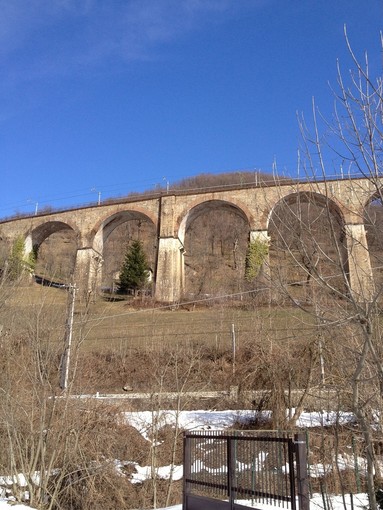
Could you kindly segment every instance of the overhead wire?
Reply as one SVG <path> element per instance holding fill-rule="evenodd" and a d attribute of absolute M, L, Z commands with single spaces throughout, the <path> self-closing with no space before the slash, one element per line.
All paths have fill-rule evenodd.
<path fill-rule="evenodd" d="M 147 315 L 145 314 L 161 311 L 171 310 L 173 311 L 183 307 L 194 305 L 205 305 L 212 302 L 227 301 L 234 298 L 240 298 L 248 295 L 261 293 L 263 291 L 269 291 L 270 287 L 266 286 L 264 287 L 260 287 L 234 293 L 229 293 L 217 295 L 186 301 L 181 301 L 174 303 L 169 303 L 146 308 L 142 308 L 138 310 L 129 310 L 125 312 L 117 313 L 95 317 L 89 317 L 88 315 L 82 319 L 74 321 L 73 325 L 82 325 L 94 322 L 100 323 L 106 320 L 121 317 L 126 317 L 141 314 Z M 283 285 L 287 287 L 306 284 L 306 279 L 288 284 Z M 326 277 L 322 277 L 324 281 L 336 278 L 342 276 L 342 272 L 338 274 Z M 299 308 L 298 303 L 291 298 L 291 304 Z M 318 327 L 318 324 L 312 326 Z M 378 267 L 383 269 L 383 266 Z"/>
<path fill-rule="evenodd" d="M 97 186 L 97 190 L 102 193 L 106 190 L 119 190 L 123 187 L 130 187 L 131 190 L 118 197 L 107 197 L 106 200 L 115 200 L 128 199 L 130 192 L 138 197 L 145 196 L 152 190 L 146 186 L 153 186 L 158 187 L 157 191 L 162 191 L 166 193 L 166 186 L 162 185 L 164 177 L 160 176 L 147 179 L 118 183 L 101 185 Z M 23 201 L 4 203 L 3 201 L 0 211 L 7 211 L 10 209 L 27 208 L 29 203 L 35 202 L 47 206 L 51 206 L 55 209 L 52 203 L 87 196 L 89 197 L 94 196 L 94 184 L 86 188 L 71 191 L 65 194 L 46 196 L 37 195 L 33 197 L 33 200 L 29 197 Z M 270 172 L 264 171 L 259 167 L 234 169 L 213 172 L 211 171 L 201 172 L 189 177 L 185 177 L 184 180 L 192 179 L 201 175 L 223 175 L 227 174 L 259 172 L 270 175 L 271 180 L 298 179 L 295 176 L 283 173 L 283 175 L 274 175 Z M 242 186 L 249 183 L 244 183 L 240 180 L 236 183 L 185 188 L 173 187 L 183 180 L 179 178 L 179 175 L 168 175 L 166 179 L 178 179 L 171 186 L 171 191 L 194 192 L 215 188 L 224 188 L 230 186 Z M 67 204 L 67 208 L 81 208 L 87 204 L 75 204 L 71 205 Z M 339 175 L 327 175 L 326 179 L 331 180 L 343 178 Z M 306 176 L 306 179 L 299 178 L 299 181 L 311 181 L 310 176 Z M 140 188 L 144 187 L 147 189 L 135 191 L 133 187 Z M 360 174 L 353 174 L 347 177 L 358 177 Z M 254 183 L 262 184 L 256 177 Z M 157 189 L 152 189 L 154 194 Z M 95 200 L 88 202 L 97 202 L 96 198 Z"/>

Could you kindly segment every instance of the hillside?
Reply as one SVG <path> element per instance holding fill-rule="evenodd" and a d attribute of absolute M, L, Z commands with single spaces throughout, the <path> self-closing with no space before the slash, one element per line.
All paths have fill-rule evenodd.
<path fill-rule="evenodd" d="M 326 465 L 326 473 L 321 472 L 311 481 L 316 489 L 350 493 L 367 487 L 365 467 L 350 461 L 365 458 L 367 436 L 380 467 L 380 427 L 375 424 L 381 399 L 380 361 L 382 353 L 380 295 L 374 302 L 354 300 L 339 272 L 343 269 L 345 250 L 344 229 L 339 219 L 317 204 L 305 201 L 276 208 L 270 223 L 270 264 L 252 281 L 244 280 L 245 260 L 249 235 L 248 225 L 237 211 L 227 206 L 207 209 L 192 221 L 185 237 L 187 294 L 183 302 L 164 307 L 148 297 L 78 294 L 75 302 L 67 392 L 59 386 L 65 342 L 69 337 L 68 291 L 39 285 L 25 275 L 17 281 L 0 280 L 1 395 L 0 420 L 0 443 L 4 446 L 0 466 L 3 473 L 36 472 L 36 466 L 42 466 L 40 484 L 48 494 L 57 493 L 62 508 L 96 509 L 135 508 L 180 501 L 180 482 L 156 476 L 162 466 L 180 466 L 182 429 L 168 424 L 158 427 L 164 408 L 179 417 L 186 409 L 247 409 L 255 418 L 244 426 L 238 419 L 234 426 L 295 431 L 296 421 L 304 409 L 321 410 L 322 427 L 310 432 L 311 464 Z M 127 240 L 142 239 L 150 260 L 154 260 L 156 237 L 149 226 L 132 219 L 114 230 L 105 246 L 106 284 L 122 260 Z M 76 244 L 69 231 L 62 231 L 42 243 L 36 268 L 56 280 L 65 280 L 70 276 Z M 381 261 L 382 207 L 374 203 L 365 213 L 374 267 Z M 139 411 L 150 418 L 153 426 L 142 424 L 144 437 L 123 416 Z M 135 399 L 108 400 L 78 397 L 91 394 L 132 394 L 146 392 Z M 126 484 L 142 467 L 151 473 L 138 484 Z M 333 451 L 340 452 L 348 467 L 340 471 L 340 461 L 333 461 Z M 41 492 L 31 481 L 28 492 L 38 500 Z M 218 395 L 200 396 L 206 392 L 221 391 Z M 345 413 L 353 418 L 346 422 L 341 420 Z M 370 421 L 358 416 L 363 411 Z"/>
<path fill-rule="evenodd" d="M 295 341 L 288 341 L 292 353 L 297 349 L 305 357 L 305 343 L 311 334 L 315 335 L 314 325 L 303 333 L 295 325 L 298 318 L 300 324 L 304 316 L 309 323 L 311 317 L 297 308 L 256 308 L 249 301 L 246 305 L 239 300 L 218 302 L 198 307 L 164 308 L 153 303 L 127 299 L 112 301 L 100 298 L 88 306 L 80 299 L 76 302 L 74 322 L 74 342 L 79 344 L 79 362 L 76 380 L 76 391 L 88 393 L 121 392 L 122 387 L 127 384 L 137 391 L 151 391 L 160 379 L 159 374 L 172 358 L 178 357 L 180 373 L 187 372 L 191 357 L 196 365 L 196 370 L 189 374 L 188 387 L 198 389 L 212 387 L 217 390 L 226 389 L 232 385 L 244 384 L 245 372 L 248 386 L 254 388 L 255 376 L 250 374 L 254 369 L 252 361 L 257 352 L 252 353 L 249 349 L 262 340 L 264 347 L 270 342 L 283 345 L 291 330 L 295 329 Z M 1 311 L 1 322 L 4 331 L 17 336 L 21 342 L 26 341 L 26 330 L 31 338 L 41 335 L 48 335 L 50 346 L 56 353 L 62 351 L 67 309 L 67 291 L 32 283 L 12 290 L 6 298 Z M 232 372 L 232 331 L 234 327 L 238 349 L 236 373 Z M 161 383 L 166 391 L 174 391 L 173 367 L 169 366 L 168 376 Z M 256 387 L 262 388 L 267 379 L 258 377 Z M 154 379 L 147 379 L 147 373 L 153 374 Z M 263 330 L 267 327 L 267 342 Z M 299 366 L 295 378 L 299 381 Z"/>
<path fill-rule="evenodd" d="M 130 299 L 113 300 L 102 298 L 90 303 L 77 299 L 75 306 L 69 391 L 63 394 L 58 385 L 67 316 L 67 290 L 29 284 L 1 287 L 0 313 L 2 356 L 0 363 L 0 386 L 4 391 L 0 413 L 1 421 L 8 428 L 0 427 L 0 440 L 4 446 L 0 467 L 4 473 L 35 472 L 35 465 L 43 465 L 50 460 L 52 468 L 40 483 L 62 487 L 59 496 L 63 508 L 73 508 L 75 500 L 81 509 L 130 508 L 150 508 L 153 498 L 158 506 L 181 501 L 180 481 L 152 475 L 160 470 L 169 472 L 169 465 L 180 466 L 182 459 L 182 431 L 191 423 L 187 409 L 213 409 L 222 418 L 218 410 L 232 409 L 233 428 L 295 430 L 295 420 L 304 409 L 319 410 L 319 423 L 326 421 L 327 427 L 314 428 L 308 435 L 312 449 L 311 466 L 326 464 L 326 476 L 320 473 L 311 480 L 317 492 L 325 481 L 330 492 L 365 490 L 365 470 L 360 467 L 356 476 L 354 457 L 349 454 L 350 444 L 354 445 L 355 458 L 364 456 L 363 437 L 349 410 L 351 406 L 349 374 L 350 352 L 356 330 L 354 324 L 338 327 L 324 323 L 320 330 L 312 307 L 303 310 L 297 306 L 258 306 L 239 300 L 219 300 L 207 306 L 161 307 L 150 301 Z M 113 402 L 100 399 L 69 398 L 73 395 L 146 392 L 146 398 Z M 222 390 L 220 398 L 201 398 L 189 396 L 189 392 L 201 392 Z M 333 459 L 335 447 L 341 459 L 347 459 L 349 467 L 341 468 Z M 14 464 L 9 444 L 31 446 L 16 449 L 18 463 Z M 84 477 L 81 482 L 73 481 L 73 472 Z M 166 392 L 174 392 L 178 398 L 169 401 Z M 240 416 L 250 416 L 250 421 L 242 422 Z M 374 432 L 378 444 L 381 432 Z"/>

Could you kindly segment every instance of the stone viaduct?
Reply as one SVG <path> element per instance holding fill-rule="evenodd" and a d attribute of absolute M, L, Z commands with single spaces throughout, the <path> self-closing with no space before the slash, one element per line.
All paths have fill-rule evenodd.
<path fill-rule="evenodd" d="M 0 222 L 0 242 L 6 242 L 8 246 L 19 236 L 24 236 L 26 254 L 40 244 L 53 233 L 68 227 L 74 231 L 77 241 L 77 249 L 75 271 L 75 281 L 84 282 L 88 289 L 95 289 L 100 282 L 99 276 L 103 258 L 103 245 L 115 228 L 126 221 L 133 219 L 143 219 L 152 223 L 157 230 L 157 260 L 154 273 L 155 297 L 158 301 L 171 303 L 180 300 L 184 287 L 184 245 L 185 233 L 192 220 L 208 208 L 224 205 L 234 208 L 248 222 L 251 240 L 258 239 L 268 240 L 269 223 L 274 209 L 282 200 L 292 204 L 299 196 L 308 197 L 319 204 L 327 204 L 342 220 L 347 241 L 349 279 L 351 288 L 357 294 L 370 292 L 372 281 L 372 273 L 363 220 L 365 207 L 374 197 L 376 186 L 366 178 L 308 182 L 277 182 L 273 184 L 211 189 L 205 191 L 169 193 L 151 197 L 136 199 L 128 199 L 124 202 L 97 205 L 4 221 Z"/>

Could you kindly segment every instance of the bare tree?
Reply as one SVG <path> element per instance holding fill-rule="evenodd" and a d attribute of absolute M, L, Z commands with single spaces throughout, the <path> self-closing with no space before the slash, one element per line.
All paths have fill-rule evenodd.
<path fill-rule="evenodd" d="M 371 231 L 369 241 L 373 243 L 375 237 L 374 270 L 383 265 L 382 254 L 377 236 L 381 235 L 383 128 L 383 84 L 381 76 L 376 79 L 371 78 L 367 55 L 362 63 L 354 54 L 345 31 L 345 38 L 354 66 L 348 77 L 344 77 L 338 63 L 338 88 L 335 94 L 335 107 L 333 120 L 322 119 L 313 101 L 313 113 L 312 136 L 304 118 L 300 119 L 304 155 L 301 159 L 302 168 L 311 184 L 293 186 L 289 195 L 281 196 L 277 205 L 273 204 L 269 228 L 272 240 L 271 245 L 270 273 L 276 288 L 284 297 L 303 309 L 316 320 L 320 336 L 321 362 L 323 371 L 323 348 L 337 361 L 331 361 L 327 380 L 322 376 L 322 383 L 334 384 L 341 393 L 343 405 L 351 406 L 363 436 L 367 463 L 367 486 L 371 509 L 377 508 L 376 495 L 378 475 L 374 442 L 377 431 L 381 432 L 381 401 L 383 393 L 382 334 L 380 317 L 382 310 L 382 281 L 378 278 L 373 281 L 365 230 L 365 223 Z M 347 210 L 347 204 L 341 204 L 342 198 L 328 176 L 333 174 L 334 157 L 337 159 L 339 177 L 356 176 L 365 180 L 349 179 L 348 183 L 354 202 Z M 281 270 L 281 258 L 291 269 L 284 274 Z"/>

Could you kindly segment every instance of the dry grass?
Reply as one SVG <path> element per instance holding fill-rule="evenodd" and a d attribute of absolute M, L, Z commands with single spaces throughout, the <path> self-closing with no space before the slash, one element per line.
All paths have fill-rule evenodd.
<path fill-rule="evenodd" d="M 301 325 L 304 313 L 296 308 L 277 309 L 265 308 L 250 311 L 237 307 L 233 308 L 217 305 L 213 308 L 201 308 L 190 311 L 180 308 L 176 310 L 155 308 L 139 309 L 132 305 L 122 302 L 111 303 L 106 306 L 103 302 L 99 302 L 91 308 L 87 324 L 87 333 L 84 348 L 89 350 L 142 348 L 149 349 L 163 348 L 177 344 L 186 345 L 205 345 L 214 346 L 217 350 L 230 348 L 232 339 L 232 325 L 233 325 L 238 342 L 252 338 L 266 330 L 272 330 L 276 339 L 284 339 L 292 329 L 296 329 L 297 322 Z M 309 316 L 305 322 L 310 323 Z"/>
<path fill-rule="evenodd" d="M 74 392 L 121 392 L 122 386 L 129 382 L 136 391 L 190 391 L 212 389 L 228 389 L 231 384 L 244 389 L 269 389 L 272 399 L 251 403 L 255 409 L 285 409 L 290 403 L 281 398 L 284 388 L 305 387 L 308 368 L 313 361 L 310 345 L 314 345 L 316 330 L 312 317 L 297 307 L 252 307 L 247 303 L 217 304 L 213 307 L 186 309 L 151 308 L 150 302 L 140 309 L 137 302 L 125 300 L 110 302 L 100 299 L 87 308 L 80 300 L 76 305 L 73 360 L 77 366 Z M 62 508 L 122 508 L 153 507 L 153 481 L 147 481 L 136 488 L 112 469 L 111 459 L 131 460 L 143 465 L 150 464 L 152 452 L 149 444 L 133 429 L 119 422 L 116 415 L 127 407 L 95 407 L 84 408 L 80 400 L 62 411 L 59 405 L 51 417 L 49 405 L 43 409 L 40 404 L 47 401 L 45 396 L 57 391 L 57 375 L 63 340 L 68 293 L 58 289 L 30 285 L 7 292 L 0 314 L 0 322 L 4 327 L 0 338 L 4 353 L 0 367 L 3 375 L 2 384 L 8 399 L 3 406 L 4 421 L 18 443 L 20 459 L 33 465 L 34 458 L 32 454 L 46 437 L 41 431 L 52 430 L 44 451 L 54 459 L 54 467 L 59 466 L 62 458 L 62 476 L 53 486 L 59 483 Z M 312 432 L 310 463 L 330 463 L 335 447 L 347 453 L 354 434 L 358 436 L 360 431 L 344 429 Z M 156 443 L 162 442 L 155 452 L 157 465 L 170 463 L 169 453 L 174 448 L 176 464 L 181 462 L 181 445 L 172 428 L 166 427 L 159 431 Z M 314 486 L 317 491 L 322 483 L 334 490 L 352 490 L 355 485 L 355 474 L 350 471 L 343 478 L 337 475 L 338 466 L 334 463 L 329 474 L 316 481 Z M 156 491 L 158 504 L 165 504 L 169 486 L 166 481 L 157 481 Z M 168 402 L 153 399 L 133 404 L 155 411 Z M 339 364 L 334 330 L 334 346 L 328 342 L 327 363 Z M 235 330 L 237 349 L 235 372 L 233 368 L 231 325 Z M 4 451 L 10 452 L 8 435 L 0 430 L 0 439 Z M 180 501 L 179 484 L 175 484 L 169 500 L 173 503 Z M 9 472 L 11 459 L 3 455 L 3 471 Z M 228 402 L 210 402 L 205 404 L 224 408 Z M 188 407 L 193 402 L 182 400 L 182 408 Z M 77 444 L 74 456 L 71 445 L 75 439 Z M 45 456 L 40 455 L 36 462 L 46 462 Z M 317 371 L 312 384 L 319 380 Z M 12 468 L 20 471 L 21 463 Z M 22 447 L 29 444 L 30 452 Z M 62 445 L 68 448 L 61 454 Z"/>
<path fill-rule="evenodd" d="M 121 393 L 122 387 L 129 383 L 136 391 L 156 391 L 160 390 L 175 391 L 177 387 L 177 378 L 187 373 L 187 391 L 228 389 L 232 385 L 254 388 L 267 384 L 267 377 L 260 373 L 269 352 L 274 351 L 273 360 L 277 362 L 282 353 L 289 358 L 296 350 L 298 345 L 307 345 L 315 332 L 312 327 L 312 319 L 297 307 L 283 308 L 272 307 L 256 308 L 248 302 L 216 304 L 212 306 L 165 308 L 150 302 L 142 303 L 132 300 L 109 301 L 100 298 L 86 307 L 80 300 L 76 301 L 73 339 L 74 355 L 77 360 L 76 391 L 90 393 L 102 392 Z M 34 284 L 14 289 L 0 317 L 0 323 L 24 345 L 35 339 L 43 353 L 51 362 L 49 369 L 53 384 L 57 384 L 57 375 L 64 338 L 67 303 L 67 292 L 61 289 L 49 288 Z M 233 369 L 232 334 L 234 324 L 236 355 L 235 374 Z"/>
<path fill-rule="evenodd" d="M 232 327 L 234 323 L 237 344 L 271 331 L 275 340 L 283 340 L 289 337 L 294 329 L 295 338 L 305 334 L 303 322 L 309 330 L 312 323 L 310 316 L 296 307 L 275 308 L 270 307 L 246 309 L 246 305 L 231 307 L 225 304 L 217 304 L 213 307 L 188 308 L 180 306 L 179 309 L 162 307 L 153 303 L 141 308 L 141 303 L 130 300 L 109 301 L 99 298 L 96 302 L 91 304 L 86 314 L 83 306 L 80 302 L 76 303 L 74 327 L 76 332 L 83 327 L 85 337 L 82 347 L 84 351 L 122 350 L 142 348 L 151 350 L 179 344 L 210 345 L 218 350 L 230 348 L 232 339 Z M 54 327 L 58 331 L 64 331 L 67 294 L 65 290 L 50 288 L 35 284 L 14 289 L 7 301 L 8 318 L 11 314 L 13 325 L 22 324 L 28 310 L 35 310 L 42 307 L 54 316 L 63 315 L 63 322 L 51 321 L 50 327 Z"/>

